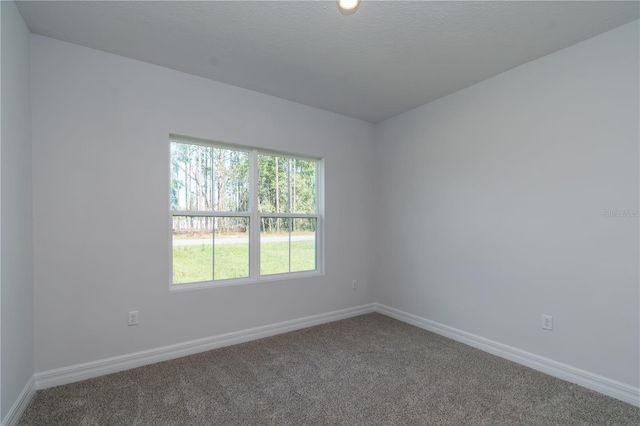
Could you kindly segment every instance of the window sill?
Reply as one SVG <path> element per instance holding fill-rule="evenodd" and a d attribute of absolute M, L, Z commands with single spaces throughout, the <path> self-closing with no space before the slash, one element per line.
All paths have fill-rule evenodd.
<path fill-rule="evenodd" d="M 325 274 L 319 271 L 311 271 L 309 272 L 290 273 L 282 274 L 277 274 L 262 276 L 259 278 L 248 278 L 230 279 L 213 281 L 178 284 L 172 284 L 168 287 L 170 292 L 180 292 L 196 290 L 234 286 L 252 284 L 259 284 L 268 282 L 281 281 L 322 276 Z"/>

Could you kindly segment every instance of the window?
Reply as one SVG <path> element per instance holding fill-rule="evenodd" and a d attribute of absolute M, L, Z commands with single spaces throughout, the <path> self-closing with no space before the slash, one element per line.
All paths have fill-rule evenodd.
<path fill-rule="evenodd" d="M 250 282 L 262 279 L 302 276 L 321 272 L 321 168 L 322 160 L 244 147 L 170 136 L 170 203 L 172 246 L 172 284 L 187 288 Z"/>

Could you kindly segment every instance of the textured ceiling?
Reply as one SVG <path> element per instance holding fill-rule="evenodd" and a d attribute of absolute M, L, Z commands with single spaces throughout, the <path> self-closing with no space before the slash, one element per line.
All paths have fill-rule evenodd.
<path fill-rule="evenodd" d="M 524 63 L 637 19 L 640 14 L 639 2 L 520 2 L 437 2 L 371 1 L 363 0 L 355 14 L 347 15 L 339 13 L 335 1 L 125 2 L 72 1 L 16 2 L 31 32 L 178 70 L 372 122 L 378 122 L 461 89 Z"/>

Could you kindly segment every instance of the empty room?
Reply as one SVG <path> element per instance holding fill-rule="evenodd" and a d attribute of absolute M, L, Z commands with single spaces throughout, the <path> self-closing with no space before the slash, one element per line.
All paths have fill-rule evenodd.
<path fill-rule="evenodd" d="M 22 1 L 2 0 L 1 5 L 0 274 L 0 421 L 5 425 L 638 425 L 640 414 L 640 1 Z"/>

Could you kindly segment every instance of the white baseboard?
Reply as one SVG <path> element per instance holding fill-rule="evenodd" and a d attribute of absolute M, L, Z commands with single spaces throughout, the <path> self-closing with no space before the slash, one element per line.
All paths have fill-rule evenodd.
<path fill-rule="evenodd" d="M 36 390 L 70 383 L 206 351 L 288 332 L 377 311 L 382 314 L 436 333 L 492 354 L 587 388 L 640 407 L 640 388 L 636 387 L 559 362 L 488 339 L 377 303 L 360 306 L 273 324 L 148 350 L 37 373 L 25 388 L 7 416 L 3 426 L 15 425 Z"/>
<path fill-rule="evenodd" d="M 547 374 L 582 386 L 636 406 L 640 407 L 640 388 L 636 387 L 556 361 L 488 339 L 393 308 L 376 303 L 375 310 L 382 314 L 416 326 L 495 355 L 515 362 Z"/>
<path fill-rule="evenodd" d="M 15 402 L 9 410 L 3 422 L 1 422 L 2 426 L 15 426 L 18 422 L 35 393 L 36 389 L 35 383 L 35 379 L 32 375 Z"/>
<path fill-rule="evenodd" d="M 360 315 L 375 311 L 375 303 L 301 318 L 201 339 L 194 340 L 158 348 L 70 366 L 52 370 L 36 373 L 35 378 L 36 387 L 38 390 L 79 381 L 155 363 L 227 346 L 254 340 Z"/>

